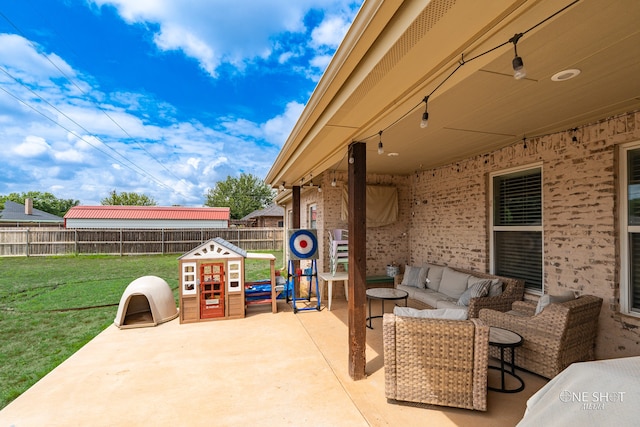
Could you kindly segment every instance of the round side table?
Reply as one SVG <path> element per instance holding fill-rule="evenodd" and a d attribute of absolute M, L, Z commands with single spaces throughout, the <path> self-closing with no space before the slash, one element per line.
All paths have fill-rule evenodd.
<path fill-rule="evenodd" d="M 392 288 L 372 288 L 366 290 L 366 295 L 368 300 L 368 304 L 369 316 L 366 320 L 368 323 L 367 328 L 373 329 L 371 322 L 372 318 L 378 318 L 383 317 L 384 313 L 384 304 L 385 300 L 398 300 L 405 299 L 405 307 L 407 304 L 408 292 Z M 377 316 L 371 316 L 371 301 L 374 299 L 381 300 L 382 308 L 382 314 Z"/>
<path fill-rule="evenodd" d="M 487 386 L 489 390 L 506 393 L 515 393 L 524 390 L 524 381 L 515 372 L 514 356 L 516 347 L 521 346 L 523 342 L 523 337 L 514 332 L 502 328 L 494 327 L 490 327 L 489 338 L 489 345 L 496 347 L 500 349 L 500 366 L 489 366 L 488 368 L 500 371 L 501 375 L 501 388 Z M 505 374 L 509 375 L 514 378 L 520 383 L 519 387 L 511 389 L 507 389 L 505 385 Z M 505 349 L 510 349 L 511 359 L 510 363 L 505 362 Z M 506 369 L 505 365 L 510 365 L 510 370 Z"/>

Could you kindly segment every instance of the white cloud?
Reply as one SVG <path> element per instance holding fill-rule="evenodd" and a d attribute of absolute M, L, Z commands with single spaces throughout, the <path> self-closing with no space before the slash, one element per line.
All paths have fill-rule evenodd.
<path fill-rule="evenodd" d="M 56 160 L 64 162 L 71 162 L 78 163 L 84 161 L 84 156 L 81 152 L 71 149 L 55 152 L 53 155 Z"/>
<path fill-rule="evenodd" d="M 186 163 L 188 165 L 192 167 L 193 169 L 198 170 L 199 166 L 200 163 L 202 159 L 198 158 L 189 158 Z"/>
<path fill-rule="evenodd" d="M 45 79 L 55 77 L 59 77 L 61 72 L 70 77 L 74 77 L 75 74 L 72 68 L 58 56 L 54 54 L 40 54 L 38 51 L 40 47 L 18 35 L 12 34 L 0 34 L 0 56 L 3 66 L 15 77 L 26 83 L 38 82 L 42 85 L 51 85 Z M 3 79 L 10 79 L 3 74 Z"/>
<path fill-rule="evenodd" d="M 335 15 L 327 19 L 313 33 L 313 46 L 337 46 L 355 12 L 353 2 L 348 0 L 297 0 L 293 1 L 273 0 L 257 0 L 241 5 L 231 0 L 190 0 L 188 6 L 180 0 L 87 0 L 99 7 L 107 6 L 115 8 L 123 20 L 131 24 L 154 24 L 160 28 L 153 38 L 159 50 L 181 50 L 185 55 L 196 59 L 203 70 L 213 77 L 217 76 L 217 69 L 223 63 L 228 63 L 240 69 L 256 58 L 264 58 L 271 54 L 275 37 L 285 33 L 303 33 L 307 31 L 303 18 L 311 9 L 340 10 L 344 16 Z M 286 55 L 279 60 L 288 59 Z"/>
<path fill-rule="evenodd" d="M 23 142 L 13 148 L 13 153 L 19 156 L 24 157 L 36 157 L 48 152 L 51 148 L 44 138 L 36 136 L 27 136 Z"/>
<path fill-rule="evenodd" d="M 325 70 L 332 58 L 332 55 L 318 55 L 311 60 L 310 63 L 313 67 L 323 70 Z"/>
<path fill-rule="evenodd" d="M 267 121 L 263 126 L 265 139 L 275 144 L 279 147 L 283 145 L 304 108 L 304 105 L 296 102 L 290 102 L 287 105 L 284 113 Z"/>
<path fill-rule="evenodd" d="M 312 31 L 310 45 L 315 48 L 322 47 L 328 47 L 335 49 L 339 46 L 350 26 L 350 21 L 347 21 L 343 16 L 331 16 L 326 19 L 317 27 Z"/>

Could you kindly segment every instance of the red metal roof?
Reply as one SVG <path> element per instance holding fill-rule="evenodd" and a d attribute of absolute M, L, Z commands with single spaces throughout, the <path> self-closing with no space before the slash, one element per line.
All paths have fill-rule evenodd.
<path fill-rule="evenodd" d="M 146 206 L 74 206 L 64 215 L 64 219 L 124 219 L 139 220 L 143 219 L 164 220 L 230 220 L 230 208 L 226 207 L 204 207 L 200 208 L 188 207 L 168 207 Z"/>

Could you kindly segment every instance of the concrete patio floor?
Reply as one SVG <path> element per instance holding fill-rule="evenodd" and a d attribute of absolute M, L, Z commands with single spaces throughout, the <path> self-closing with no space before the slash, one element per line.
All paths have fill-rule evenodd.
<path fill-rule="evenodd" d="M 384 395 L 384 372 L 382 352 L 381 319 L 374 319 L 374 330 L 367 330 L 367 379 L 354 382 L 348 375 L 347 303 L 339 298 L 333 300 L 332 311 L 304 311 L 294 315 L 289 305 L 279 301 L 277 314 L 253 306 L 244 319 L 206 322 L 180 325 L 177 319 L 156 327 L 121 330 L 112 325 L 0 412 L 0 426 L 132 426 L 143 425 L 166 426 L 237 426 L 241 425 L 290 426 L 514 426 L 523 416 L 527 399 L 548 381 L 536 375 L 520 372 L 527 386 L 521 393 L 505 394 L 489 391 L 487 412 L 433 406 L 421 407 L 388 403 Z M 491 384 L 498 379 L 497 372 L 489 370 Z"/>

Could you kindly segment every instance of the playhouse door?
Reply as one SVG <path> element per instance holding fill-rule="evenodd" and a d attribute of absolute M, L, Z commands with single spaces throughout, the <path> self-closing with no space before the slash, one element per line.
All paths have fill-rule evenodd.
<path fill-rule="evenodd" d="M 216 318 L 225 316 L 225 278 L 224 263 L 202 263 L 200 269 L 200 318 Z"/>

